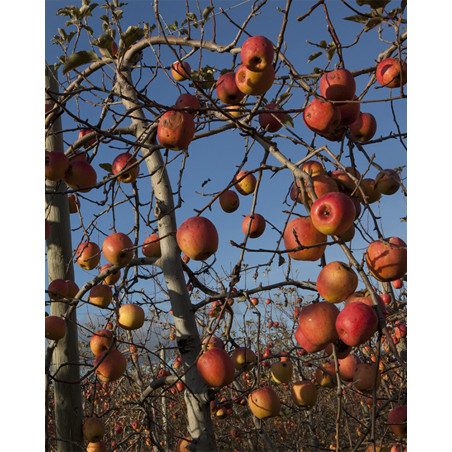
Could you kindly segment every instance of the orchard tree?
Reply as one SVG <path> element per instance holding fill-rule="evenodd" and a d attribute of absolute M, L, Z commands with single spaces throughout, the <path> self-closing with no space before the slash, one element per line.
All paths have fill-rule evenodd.
<path fill-rule="evenodd" d="M 68 451 L 145 450 L 211 451 L 220 450 L 391 450 L 406 448 L 406 273 L 407 269 L 405 164 L 406 160 L 406 1 L 358 0 L 354 2 L 218 1 L 131 2 L 83 0 L 76 5 L 47 9 L 57 30 L 46 58 L 46 147 L 45 152 L 47 301 L 46 334 L 46 450 Z"/>

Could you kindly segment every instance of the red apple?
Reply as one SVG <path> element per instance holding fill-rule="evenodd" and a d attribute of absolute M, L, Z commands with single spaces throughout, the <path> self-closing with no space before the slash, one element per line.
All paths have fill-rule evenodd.
<path fill-rule="evenodd" d="M 388 414 L 388 423 L 391 430 L 394 434 L 400 437 L 405 438 L 407 437 L 407 405 L 401 405 L 403 406 L 398 406 L 392 409 Z"/>
<path fill-rule="evenodd" d="M 377 389 L 379 388 L 381 381 L 381 374 L 377 367 L 375 363 L 367 364 L 369 363 L 361 363 L 356 365 L 355 370 L 353 376 L 353 384 L 355 388 L 360 391 L 370 391 L 372 388 L 375 380 Z M 374 379 L 376 374 L 376 380 Z"/>
<path fill-rule="evenodd" d="M 366 203 L 370 204 L 376 202 L 381 198 L 381 194 L 377 188 L 375 179 L 370 178 L 366 178 L 361 181 L 360 185 L 363 191 L 366 198 L 365 202 L 360 190 L 357 191 L 356 194 L 361 203 L 366 204 Z"/>
<path fill-rule="evenodd" d="M 315 345 L 308 341 L 304 335 L 302 329 L 300 325 L 298 325 L 297 329 L 296 329 L 294 337 L 297 342 L 303 349 L 305 351 L 308 353 L 315 353 L 325 349 L 325 344 L 317 345 Z"/>
<path fill-rule="evenodd" d="M 291 389 L 291 395 L 292 399 L 296 405 L 305 408 L 312 408 L 316 404 L 317 400 L 317 389 L 314 383 L 308 380 L 298 381 L 299 382 L 294 383 Z"/>
<path fill-rule="evenodd" d="M 358 302 L 354 302 L 345 306 L 338 315 L 336 322 L 336 329 L 342 341 L 348 345 L 353 346 L 361 345 L 372 337 L 377 330 L 378 326 L 378 317 L 374 309 L 364 303 Z"/>
<path fill-rule="evenodd" d="M 376 77 L 378 82 L 383 86 L 391 88 L 399 87 L 406 84 L 407 80 L 407 66 L 406 62 L 402 61 L 402 62 L 397 58 L 390 58 L 383 59 L 378 65 L 376 71 Z"/>
<path fill-rule="evenodd" d="M 400 187 L 401 181 L 399 174 L 395 170 L 389 169 L 385 169 L 379 173 L 375 179 L 375 185 L 377 190 L 382 194 L 387 195 L 391 195 L 396 193 Z"/>
<path fill-rule="evenodd" d="M 237 210 L 240 204 L 240 202 L 239 197 L 235 191 L 231 190 L 225 190 L 219 197 L 219 203 L 222 210 L 228 213 L 229 213 L 233 212 Z"/>
<path fill-rule="evenodd" d="M 341 121 L 340 126 L 347 126 L 349 125 L 358 119 L 360 111 L 360 104 L 356 95 L 353 96 L 353 101 L 349 101 L 344 103 L 338 104 L 334 104 L 339 111 L 341 115 Z"/>
<path fill-rule="evenodd" d="M 280 412 L 281 408 L 281 403 L 278 395 L 271 387 L 267 386 L 260 389 L 256 390 L 249 394 L 248 399 L 249 408 L 256 418 L 263 419 L 278 416 Z"/>
<path fill-rule="evenodd" d="M 154 233 L 150 235 L 145 239 L 144 244 L 142 248 L 142 254 L 147 257 L 153 258 L 157 258 L 161 257 L 161 253 L 160 242 L 158 233 Z"/>
<path fill-rule="evenodd" d="M 125 171 L 117 178 L 119 182 L 128 183 L 134 182 L 137 178 L 139 173 L 139 165 L 136 164 L 137 162 L 136 158 L 131 154 L 126 152 L 120 154 L 113 160 L 112 167 L 112 171 L 113 175 L 118 175 L 120 172 Z"/>
<path fill-rule="evenodd" d="M 114 381 L 120 378 L 124 374 L 127 365 L 126 360 L 123 354 L 117 349 L 113 348 L 114 349 L 107 350 L 101 353 L 95 357 L 94 362 L 95 367 L 99 364 L 96 370 L 96 373 L 99 379 L 104 382 L 109 382 Z"/>
<path fill-rule="evenodd" d="M 330 192 L 316 200 L 311 207 L 311 217 L 312 223 L 317 230 L 326 235 L 341 235 L 348 231 L 353 224 L 356 214 L 355 206 L 352 200 L 345 194 L 338 192 Z"/>
<path fill-rule="evenodd" d="M 330 172 L 331 176 L 335 181 L 338 185 L 339 191 L 343 192 L 348 195 L 354 192 L 356 193 L 356 189 L 357 183 L 360 179 L 361 175 L 358 170 L 352 167 L 346 167 L 345 171 L 341 170 L 335 170 Z M 357 182 L 353 181 L 355 180 L 350 177 L 350 175 L 357 179 Z"/>
<path fill-rule="evenodd" d="M 247 215 L 244 219 L 242 223 L 242 229 L 245 235 L 246 235 L 248 231 L 249 226 L 249 238 L 256 238 L 261 236 L 265 230 L 266 224 L 264 217 L 262 215 L 254 213 L 251 219 L 251 215 Z M 248 225 L 251 221 L 251 226 Z"/>
<path fill-rule="evenodd" d="M 187 93 L 182 93 L 177 99 L 174 106 L 176 108 L 190 108 L 187 110 L 190 114 L 195 115 L 197 114 L 197 109 L 198 111 L 201 107 L 200 103 L 197 97 L 191 94 Z"/>
<path fill-rule="evenodd" d="M 103 351 L 108 350 L 113 340 L 113 331 L 106 329 L 102 329 L 95 332 L 92 336 L 90 340 L 90 348 L 94 355 L 96 356 L 103 352 Z"/>
<path fill-rule="evenodd" d="M 330 303 L 339 303 L 343 301 L 351 294 L 355 291 L 358 284 L 358 278 L 356 274 L 350 266 L 340 261 L 333 261 L 326 265 L 320 272 L 316 281 L 316 286 L 320 296 Z"/>
<path fill-rule="evenodd" d="M 347 69 L 337 69 L 326 73 L 320 78 L 319 87 L 320 94 L 327 99 L 333 101 L 343 101 L 352 100 L 355 94 L 356 86 L 355 80 L 352 74 Z"/>
<path fill-rule="evenodd" d="M 272 87 L 275 76 L 275 72 L 272 64 L 268 65 L 262 72 L 255 72 L 249 69 L 243 64 L 237 68 L 235 75 L 235 81 L 237 86 L 241 92 L 248 95 L 259 96 L 264 94 Z"/>
<path fill-rule="evenodd" d="M 375 118 L 372 114 L 360 112 L 358 119 L 349 125 L 350 132 L 352 137 L 356 140 L 360 142 L 366 142 L 372 139 L 376 132 L 377 128 L 377 123 Z"/>
<path fill-rule="evenodd" d="M 340 112 L 334 105 L 329 102 L 320 100 L 313 98 L 303 112 L 303 119 L 306 126 L 312 131 L 321 135 L 327 134 L 333 134 L 334 132 L 340 124 L 341 119 Z"/>
<path fill-rule="evenodd" d="M 248 365 L 257 361 L 257 357 L 255 353 L 251 349 L 244 347 L 237 347 L 230 355 L 232 360 L 234 364 L 235 369 L 240 370 Z"/>
<path fill-rule="evenodd" d="M 326 242 L 326 236 L 317 230 L 313 225 L 310 217 L 298 217 L 291 220 L 287 225 L 284 231 L 284 243 L 286 250 L 297 248 L 301 245 L 312 248 L 301 249 L 297 251 L 292 251 L 288 253 L 291 258 L 295 260 L 312 261 L 316 261 L 323 255 L 326 245 L 320 245 Z"/>
<path fill-rule="evenodd" d="M 318 175 L 322 175 L 326 174 L 326 172 L 324 168 L 320 162 L 315 160 L 308 160 L 303 163 L 299 168 L 306 172 L 309 176 L 313 177 Z"/>
<path fill-rule="evenodd" d="M 208 350 L 212 348 L 219 348 L 224 349 L 225 346 L 223 341 L 219 338 L 215 336 L 210 336 L 212 337 L 206 337 L 202 342 L 202 346 L 203 350 Z"/>
<path fill-rule="evenodd" d="M 95 268 L 98 264 L 101 256 L 101 252 L 97 244 L 93 242 L 82 242 L 78 247 L 76 251 L 76 259 L 77 263 L 82 269 L 87 270 L 91 270 Z"/>
<path fill-rule="evenodd" d="M 352 381 L 354 372 L 357 365 L 361 363 L 359 356 L 354 354 L 350 354 L 346 357 L 338 360 L 339 366 L 339 373 L 342 379 L 346 381 Z"/>
<path fill-rule="evenodd" d="M 115 272 L 110 274 L 103 279 L 103 284 L 105 284 L 110 286 L 116 284 L 119 280 L 121 276 L 121 271 L 119 270 Z M 114 265 L 110 264 L 106 264 L 101 267 L 100 272 L 101 273 Z"/>
<path fill-rule="evenodd" d="M 185 80 L 190 77 L 191 69 L 190 64 L 187 62 L 182 62 L 176 61 L 178 62 L 173 63 L 171 67 L 171 74 L 176 81 L 181 81 Z"/>
<path fill-rule="evenodd" d="M 274 110 L 275 112 L 260 113 L 258 118 L 260 126 L 267 131 L 272 133 L 276 132 L 280 130 L 286 118 L 286 114 L 278 104 L 270 103 L 262 107 L 266 110 Z"/>
<path fill-rule="evenodd" d="M 392 237 L 388 239 L 384 239 L 372 242 L 368 247 L 366 253 L 366 260 L 367 266 L 372 275 L 379 281 L 388 282 L 401 278 L 404 276 L 407 270 L 407 245 L 403 240 L 397 237 Z"/>
<path fill-rule="evenodd" d="M 216 83 L 216 92 L 219 99 L 228 105 L 235 105 L 239 104 L 245 95 L 237 86 L 236 81 L 236 77 L 235 72 L 227 72 L 219 77 Z"/>
<path fill-rule="evenodd" d="M 235 377 L 235 369 L 233 360 L 226 351 L 220 348 L 211 348 L 203 353 L 198 359 L 197 364 L 198 373 L 207 385 L 211 387 L 222 387 L 232 383 Z"/>
<path fill-rule="evenodd" d="M 167 111 L 160 119 L 157 130 L 157 137 L 160 144 L 167 149 L 176 150 L 176 151 L 186 149 L 192 140 L 195 132 L 195 124 L 192 115 L 185 111 Z"/>
<path fill-rule="evenodd" d="M 240 171 L 234 178 L 235 182 L 234 186 L 237 191 L 242 195 L 246 196 L 254 192 L 257 181 L 255 177 L 252 173 L 248 173 L 247 171 Z"/>
<path fill-rule="evenodd" d="M 63 299 L 67 296 L 68 292 L 68 286 L 66 280 L 58 278 L 51 281 L 48 286 L 47 291 L 48 295 L 51 300 L 61 300 Z"/>
<path fill-rule="evenodd" d="M 121 328 L 128 330 L 135 330 L 140 328 L 144 324 L 145 316 L 144 310 L 140 306 L 133 304 L 124 304 L 119 308 L 118 317 L 118 323 Z"/>
<path fill-rule="evenodd" d="M 69 169 L 70 164 L 68 159 L 64 153 L 56 151 L 51 152 L 45 151 L 45 178 L 51 181 L 58 181 L 63 179 Z"/>
<path fill-rule="evenodd" d="M 105 238 L 102 247 L 102 252 L 107 261 L 114 265 L 118 265 L 122 267 L 127 265 L 133 257 L 133 249 L 134 245 L 132 241 L 125 233 L 116 232 L 111 234 Z"/>
<path fill-rule="evenodd" d="M 93 416 L 86 419 L 83 423 L 82 427 L 83 435 L 86 440 L 90 442 L 96 442 L 101 441 L 105 434 L 105 426 L 103 421 L 97 417 Z"/>
<path fill-rule="evenodd" d="M 264 71 L 267 68 L 272 65 L 274 54 L 273 44 L 269 39 L 260 35 L 249 37 L 243 44 L 240 53 L 242 63 L 251 71 L 260 72 Z"/>
<path fill-rule="evenodd" d="M 70 299 L 74 299 L 78 293 L 79 292 L 79 288 L 77 284 L 74 281 L 70 280 L 66 280 L 67 288 L 67 294 L 66 298 Z"/>
<path fill-rule="evenodd" d="M 186 219 L 179 227 L 176 234 L 177 243 L 182 252 L 192 259 L 199 261 L 206 260 L 217 251 L 219 240 L 217 231 L 214 225 L 211 221 L 203 217 L 197 216 Z"/>
<path fill-rule="evenodd" d="M 54 340 L 57 341 L 61 339 L 65 336 L 66 332 L 66 323 L 64 319 L 58 316 L 54 315 L 49 315 L 45 317 L 45 337 L 50 340 Z"/>
<path fill-rule="evenodd" d="M 319 302 L 303 307 L 300 313 L 299 320 L 299 326 L 304 336 L 311 344 L 319 346 L 323 345 L 323 349 L 329 343 L 338 340 L 338 335 L 336 329 L 336 320 L 339 314 L 338 308 L 333 304 L 326 302 Z"/>
<path fill-rule="evenodd" d="M 361 302 L 371 307 L 374 306 L 371 296 L 370 297 L 369 292 L 359 291 L 354 293 L 347 297 L 344 304 L 346 306 L 351 303 L 357 302 Z M 378 302 L 378 304 L 383 314 L 386 316 L 387 312 L 386 306 L 382 298 L 378 295 L 376 295 Z"/>
<path fill-rule="evenodd" d="M 100 284 L 91 288 L 89 296 L 89 300 L 91 304 L 97 306 L 101 308 L 105 308 L 109 306 L 112 300 L 113 292 L 110 286 L 104 284 Z"/>
<path fill-rule="evenodd" d="M 91 164 L 84 160 L 72 160 L 68 171 L 66 174 L 64 179 L 68 187 L 75 190 L 85 193 L 89 192 L 97 183 L 97 174 Z"/>
<path fill-rule="evenodd" d="M 85 148 L 87 148 L 95 144 L 97 140 L 97 138 L 96 134 L 93 130 L 89 129 L 82 129 L 79 131 L 78 140 L 79 140 L 87 135 L 92 134 L 93 134 L 93 138 L 87 141 L 83 146 Z"/>

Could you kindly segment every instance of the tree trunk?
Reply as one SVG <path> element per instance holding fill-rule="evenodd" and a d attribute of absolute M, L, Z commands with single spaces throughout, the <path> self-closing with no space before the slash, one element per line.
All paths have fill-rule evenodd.
<path fill-rule="evenodd" d="M 180 254 L 175 235 L 177 228 L 171 185 L 160 151 L 156 148 L 145 160 L 151 179 L 152 187 L 156 202 L 155 215 L 158 221 L 159 237 L 166 237 L 160 242 L 162 256 L 159 260 L 166 284 L 174 317 L 174 324 L 176 331 L 176 338 L 183 365 L 186 372 L 185 381 L 187 388 L 184 392 L 186 401 L 189 433 L 193 441 L 190 447 L 197 452 L 213 452 L 217 450 L 213 426 L 210 415 L 209 401 L 207 396 L 208 388 L 197 372 L 196 363 L 197 357 L 201 349 L 201 343 L 183 271 Z M 132 120 L 136 127 L 135 136 L 148 145 L 155 144 L 155 134 L 149 134 L 149 122 L 144 114 L 131 83 L 131 76 L 128 68 L 124 68 L 118 75 L 118 84 L 116 88 L 126 109 L 133 111 Z M 143 154 L 150 151 L 146 148 L 142 148 Z"/>
<path fill-rule="evenodd" d="M 62 439 L 56 443 L 58 452 L 82 451 L 82 418 L 83 414 L 80 385 L 76 383 L 64 383 L 78 381 L 80 377 L 78 339 L 76 316 L 76 309 L 66 321 L 66 336 L 59 340 L 53 354 L 53 371 L 55 378 L 65 382 L 54 382 L 55 416 L 56 437 Z M 74 272 L 72 262 L 72 254 L 71 231 L 67 196 L 63 194 L 46 194 L 45 198 L 46 206 L 46 217 L 51 225 L 51 232 L 46 244 L 48 275 L 49 283 L 55 279 L 74 280 Z M 61 132 L 61 120 L 57 119 L 52 128 L 46 131 L 46 150 L 54 152 L 64 152 L 62 134 L 55 135 L 48 132 Z M 54 92 L 58 91 L 57 75 L 46 66 L 45 87 Z M 67 304 L 60 302 L 52 302 L 50 310 L 51 315 L 63 316 L 66 312 Z M 60 191 L 66 189 L 65 182 L 52 182 L 46 180 L 46 193 L 56 189 Z M 46 93 L 46 103 L 53 103 Z"/>

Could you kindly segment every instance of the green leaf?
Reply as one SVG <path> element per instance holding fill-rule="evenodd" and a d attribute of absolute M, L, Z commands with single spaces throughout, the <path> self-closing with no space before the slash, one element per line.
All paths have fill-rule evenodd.
<path fill-rule="evenodd" d="M 99 60 L 99 58 L 94 52 L 88 51 L 80 51 L 73 54 L 68 57 L 65 62 L 63 68 L 63 74 L 65 74 L 71 70 L 76 68 L 82 65 Z"/>
<path fill-rule="evenodd" d="M 327 42 L 325 40 L 321 40 L 323 41 L 320 41 L 319 46 L 320 47 L 324 49 L 328 48 L 327 47 Z"/>
<path fill-rule="evenodd" d="M 330 44 L 327 50 L 326 51 L 326 55 L 329 61 L 332 59 L 336 51 L 336 45 L 330 43 Z"/>
<path fill-rule="evenodd" d="M 322 55 L 323 52 L 314 52 L 316 53 L 312 53 L 309 57 L 307 61 L 309 63 L 315 59 Z"/>
<path fill-rule="evenodd" d="M 197 21 L 197 18 L 195 14 L 191 12 L 190 12 L 186 14 L 186 17 L 191 21 Z"/>
<path fill-rule="evenodd" d="M 376 18 L 369 19 L 369 20 L 365 26 L 364 29 L 365 33 L 366 32 L 372 29 L 381 23 L 384 19 L 381 17 L 374 17 Z"/>
<path fill-rule="evenodd" d="M 368 20 L 368 18 L 364 16 L 360 15 L 354 15 L 346 17 L 343 19 L 356 22 L 366 24 Z"/>
<path fill-rule="evenodd" d="M 122 34 L 119 44 L 120 50 L 124 50 L 128 48 L 136 42 L 144 37 L 145 33 L 145 31 L 141 28 L 134 26 L 129 26 L 126 31 Z"/>
<path fill-rule="evenodd" d="M 286 99 L 291 96 L 291 93 L 287 92 L 285 92 L 280 95 L 274 103 L 278 104 L 279 105 Z"/>
<path fill-rule="evenodd" d="M 213 10 L 214 8 L 213 6 L 210 6 L 206 7 L 203 11 L 202 15 L 205 20 L 207 19 L 207 18 Z"/>
<path fill-rule="evenodd" d="M 374 9 L 379 8 L 383 8 L 392 0 L 356 0 L 356 3 L 360 6 L 368 5 L 369 6 Z"/>
<path fill-rule="evenodd" d="M 100 163 L 99 166 L 101 168 L 108 172 L 108 173 L 112 173 L 112 165 L 109 163 Z"/>
<path fill-rule="evenodd" d="M 286 125 L 290 127 L 294 127 L 294 122 L 292 117 L 288 114 L 286 114 L 285 120 L 282 122 Z"/>

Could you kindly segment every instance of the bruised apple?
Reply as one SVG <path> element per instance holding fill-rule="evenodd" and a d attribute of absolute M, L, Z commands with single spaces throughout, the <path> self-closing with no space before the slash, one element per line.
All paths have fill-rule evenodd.
<path fill-rule="evenodd" d="M 287 225 L 284 231 L 284 243 L 286 250 L 297 249 L 300 245 L 308 248 L 295 251 L 291 251 L 288 253 L 291 258 L 295 260 L 310 261 L 316 261 L 323 255 L 326 245 L 322 245 L 326 242 L 326 236 L 317 230 L 313 225 L 310 217 L 298 217 L 291 220 Z"/>
<path fill-rule="evenodd" d="M 117 175 L 121 172 L 124 172 L 118 176 L 118 181 L 125 183 L 130 183 L 134 182 L 137 178 L 139 173 L 139 165 L 136 164 L 137 162 L 136 158 L 131 154 L 126 152 L 120 154 L 113 160 L 112 167 L 112 171 L 113 175 Z"/>
<path fill-rule="evenodd" d="M 167 149 L 174 150 L 181 150 L 186 149 L 192 140 L 195 132 L 195 123 L 192 115 L 186 111 L 167 111 L 160 119 L 157 130 L 157 137 L 160 144 Z"/>
<path fill-rule="evenodd" d="M 264 94 L 272 87 L 275 76 L 275 72 L 272 64 L 268 65 L 262 72 L 255 72 L 249 69 L 243 64 L 236 69 L 235 78 L 236 84 L 241 92 L 248 95 L 259 96 Z"/>
<path fill-rule="evenodd" d="M 177 230 L 176 237 L 178 245 L 182 252 L 186 254 L 191 259 L 199 261 L 206 260 L 217 251 L 219 240 L 217 231 L 213 223 L 205 217 L 195 216 L 187 219 L 181 224 Z"/>
<path fill-rule="evenodd" d="M 272 65 L 274 55 L 274 51 L 272 42 L 264 36 L 258 35 L 249 38 L 243 43 L 240 54 L 242 63 L 251 71 L 260 72 L 264 71 L 267 68 Z"/>
<path fill-rule="evenodd" d="M 236 79 L 235 72 L 227 72 L 219 77 L 216 83 L 216 92 L 219 99 L 223 102 L 228 105 L 235 105 L 239 104 L 245 95 L 242 91 L 240 91 L 236 83 Z"/>
<path fill-rule="evenodd" d="M 328 135 L 333 134 L 340 124 L 341 120 L 340 112 L 334 105 L 329 102 L 320 100 L 313 98 L 303 112 L 303 119 L 306 126 L 312 131 L 321 135 Z"/>

